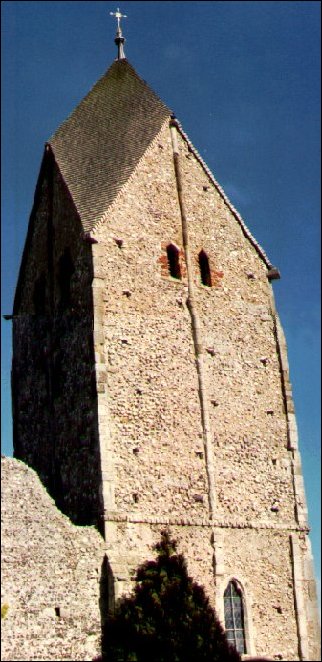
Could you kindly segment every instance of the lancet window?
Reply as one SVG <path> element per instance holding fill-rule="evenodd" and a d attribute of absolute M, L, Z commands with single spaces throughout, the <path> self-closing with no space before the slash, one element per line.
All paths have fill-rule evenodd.
<path fill-rule="evenodd" d="M 227 639 L 237 650 L 241 654 L 246 653 L 244 617 L 243 598 L 242 593 L 235 581 L 230 581 L 228 584 L 224 593 L 224 604 L 225 626 L 225 631 Z"/>
<path fill-rule="evenodd" d="M 172 277 L 181 280 L 181 272 L 179 256 L 179 251 L 177 247 L 170 243 L 167 247 L 167 253 L 169 272 Z"/>
<path fill-rule="evenodd" d="M 200 271 L 201 281 L 203 285 L 210 287 L 212 286 L 211 275 L 208 257 L 204 250 L 201 250 L 198 257 L 199 261 L 199 265 Z"/>

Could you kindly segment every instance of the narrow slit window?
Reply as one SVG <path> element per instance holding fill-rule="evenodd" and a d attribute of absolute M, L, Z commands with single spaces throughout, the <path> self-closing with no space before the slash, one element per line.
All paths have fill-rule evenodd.
<path fill-rule="evenodd" d="M 211 278 L 211 274 L 210 270 L 208 257 L 204 250 L 201 250 L 198 257 L 199 258 L 199 262 L 201 281 L 203 285 L 210 287 L 212 286 Z"/>
<path fill-rule="evenodd" d="M 170 243 L 167 247 L 167 253 L 169 272 L 172 277 L 181 280 L 181 271 L 179 257 L 179 251 L 177 247 Z"/>
<path fill-rule="evenodd" d="M 228 642 L 233 645 L 240 654 L 244 654 L 246 651 L 245 639 L 244 616 L 242 593 L 234 581 L 230 581 L 224 593 L 224 604 L 225 626 L 225 632 Z"/>

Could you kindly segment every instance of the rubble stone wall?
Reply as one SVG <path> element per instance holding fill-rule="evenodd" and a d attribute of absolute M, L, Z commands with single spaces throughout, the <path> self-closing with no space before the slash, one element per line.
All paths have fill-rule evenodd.
<path fill-rule="evenodd" d="M 2 485 L 2 531 L 1 542 L 2 560 L 1 605 L 8 605 L 6 617 L 2 621 L 2 661 L 27 660 L 93 660 L 100 652 L 101 615 L 100 610 L 100 591 L 101 569 L 104 557 L 104 541 L 94 527 L 78 527 L 72 524 L 68 518 L 59 511 L 32 469 L 18 460 L 3 457 L 1 461 Z"/>

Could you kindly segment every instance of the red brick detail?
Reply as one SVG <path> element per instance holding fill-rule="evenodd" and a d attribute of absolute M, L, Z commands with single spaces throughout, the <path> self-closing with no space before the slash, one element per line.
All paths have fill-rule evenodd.
<path fill-rule="evenodd" d="M 187 271 L 185 259 L 185 255 L 183 249 L 180 249 L 179 254 L 180 265 L 181 275 L 181 279 L 186 278 L 187 274 Z"/>
<path fill-rule="evenodd" d="M 170 242 L 161 242 L 161 248 L 165 251 L 160 256 L 157 261 L 161 268 L 161 276 L 168 279 L 170 278 L 169 265 L 166 250 Z M 187 270 L 186 266 L 184 250 L 179 248 L 179 263 L 181 276 L 181 280 L 186 278 L 187 274 Z"/>
<path fill-rule="evenodd" d="M 212 287 L 221 287 L 221 279 L 223 278 L 224 274 L 224 272 L 223 271 L 211 270 L 211 279 Z"/>
<path fill-rule="evenodd" d="M 166 254 L 160 254 L 162 255 L 158 258 L 158 262 L 161 266 L 161 276 L 165 278 L 168 278 L 169 276 L 169 268 L 167 256 Z"/>
<path fill-rule="evenodd" d="M 163 254 L 158 258 L 158 261 L 156 261 L 162 265 L 167 265 L 168 263 L 167 256 Z"/>

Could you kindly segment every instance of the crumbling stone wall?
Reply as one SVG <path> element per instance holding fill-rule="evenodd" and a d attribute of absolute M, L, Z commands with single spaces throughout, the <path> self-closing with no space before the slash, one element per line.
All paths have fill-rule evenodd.
<path fill-rule="evenodd" d="M 2 571 L 1 604 L 8 604 L 7 616 L 2 621 L 2 660 L 90 660 L 99 655 L 101 626 L 100 599 L 102 592 L 100 587 L 101 569 L 104 557 L 104 541 L 94 527 L 77 527 L 57 509 L 34 471 L 18 460 L 3 457 L 1 461 L 2 483 L 2 532 L 1 541 Z"/>

